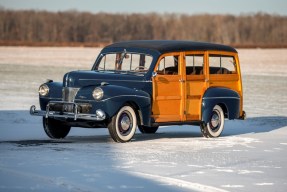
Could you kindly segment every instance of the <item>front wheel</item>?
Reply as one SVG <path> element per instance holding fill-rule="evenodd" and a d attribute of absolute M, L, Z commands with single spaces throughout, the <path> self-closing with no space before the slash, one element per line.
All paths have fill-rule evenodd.
<path fill-rule="evenodd" d="M 222 108 L 218 105 L 216 105 L 213 109 L 209 122 L 205 123 L 203 122 L 200 126 L 201 131 L 204 137 L 219 137 L 221 134 L 224 128 L 224 114 Z"/>
<path fill-rule="evenodd" d="M 110 135 L 115 142 L 120 142 L 122 143 L 130 141 L 134 135 L 136 131 L 137 125 L 137 121 L 136 114 L 133 108 L 127 105 L 121 108 L 117 114 L 113 116 L 109 124 L 108 123 L 108 128 Z"/>
<path fill-rule="evenodd" d="M 154 127 L 150 127 L 141 125 L 138 126 L 140 132 L 144 134 L 152 134 L 156 133 L 157 129 L 158 131 L 158 126 Z"/>
<path fill-rule="evenodd" d="M 66 137 L 70 131 L 71 127 L 66 125 L 60 121 L 51 118 L 47 118 L 43 117 L 43 126 L 44 130 L 48 137 L 52 138 L 53 139 L 61 139 Z"/>

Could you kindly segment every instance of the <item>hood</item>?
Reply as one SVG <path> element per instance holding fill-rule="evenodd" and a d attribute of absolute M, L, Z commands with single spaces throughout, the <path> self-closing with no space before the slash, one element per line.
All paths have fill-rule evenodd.
<path fill-rule="evenodd" d="M 145 80 L 144 76 L 140 76 L 129 74 L 128 74 L 109 72 L 89 71 L 74 71 L 67 73 L 64 75 L 63 82 L 63 86 L 66 87 L 77 87 L 92 86 L 99 85 L 102 83 L 107 83 L 113 85 L 123 85 L 127 87 L 137 87 L 139 82 L 144 82 Z"/>

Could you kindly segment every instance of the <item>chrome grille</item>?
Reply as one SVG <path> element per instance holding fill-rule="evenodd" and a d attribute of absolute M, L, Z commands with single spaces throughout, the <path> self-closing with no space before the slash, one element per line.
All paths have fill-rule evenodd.
<path fill-rule="evenodd" d="M 74 102 L 75 97 L 79 89 L 79 88 L 64 87 L 62 90 L 62 100 L 66 102 Z"/>

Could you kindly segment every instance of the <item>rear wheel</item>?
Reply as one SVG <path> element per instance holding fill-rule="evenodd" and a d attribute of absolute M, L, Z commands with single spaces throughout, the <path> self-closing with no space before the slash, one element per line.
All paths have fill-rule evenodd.
<path fill-rule="evenodd" d="M 134 110 L 131 106 L 126 105 L 121 108 L 117 114 L 113 116 L 109 124 L 108 123 L 108 128 L 110 135 L 115 142 L 122 142 L 122 143 L 130 141 L 134 135 L 136 130 L 137 125 L 137 121 L 136 114 Z"/>
<path fill-rule="evenodd" d="M 158 126 L 154 127 L 142 126 L 144 125 L 139 125 L 138 127 L 141 133 L 146 134 L 152 134 L 156 133 L 157 129 L 158 131 Z"/>
<path fill-rule="evenodd" d="M 219 137 L 221 134 L 224 128 L 224 114 L 222 108 L 218 105 L 216 105 L 213 109 L 210 120 L 206 123 L 203 123 L 200 125 L 201 131 L 204 137 Z"/>
<path fill-rule="evenodd" d="M 49 137 L 53 139 L 61 139 L 66 137 L 70 131 L 71 127 L 67 125 L 66 125 L 60 121 L 51 118 L 47 118 L 43 117 L 43 126 L 44 130 L 48 137 Z"/>

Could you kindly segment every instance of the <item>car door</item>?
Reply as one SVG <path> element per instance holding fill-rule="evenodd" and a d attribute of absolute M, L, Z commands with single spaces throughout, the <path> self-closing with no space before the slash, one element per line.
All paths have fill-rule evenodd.
<path fill-rule="evenodd" d="M 154 74 L 157 74 L 152 78 L 153 88 L 153 97 L 152 112 L 152 116 L 155 122 L 171 122 L 182 121 L 185 119 L 184 114 L 185 92 L 184 94 L 185 89 L 184 86 L 185 78 L 183 74 L 184 73 L 183 64 L 183 53 L 171 53 L 163 55 L 159 58 L 157 65 L 154 70 Z"/>
<path fill-rule="evenodd" d="M 185 109 L 186 119 L 188 121 L 196 121 L 201 120 L 201 111 L 202 99 L 203 95 L 208 87 L 208 77 L 206 68 L 206 63 L 207 63 L 206 59 L 205 52 L 201 51 L 196 51 L 198 52 L 186 52 L 184 58 L 185 62 L 186 82 L 186 91 L 185 89 L 186 95 Z"/>

